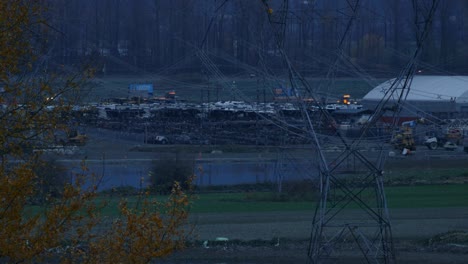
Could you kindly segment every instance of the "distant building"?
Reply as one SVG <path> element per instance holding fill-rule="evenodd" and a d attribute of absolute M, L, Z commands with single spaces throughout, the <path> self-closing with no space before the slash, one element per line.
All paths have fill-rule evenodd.
<path fill-rule="evenodd" d="M 154 89 L 153 84 L 145 83 L 141 84 L 130 84 L 128 88 L 129 96 L 129 98 L 135 97 L 142 98 L 148 98 L 152 97 L 154 93 Z"/>
<path fill-rule="evenodd" d="M 302 98 L 296 94 L 294 90 L 292 88 L 286 87 L 283 87 L 279 88 L 275 88 L 273 89 L 274 101 L 281 102 L 294 102 L 302 100 L 303 101 L 310 102 L 313 100 L 310 98 Z"/>
<path fill-rule="evenodd" d="M 282 88 L 277 88 L 273 89 L 273 94 L 274 92 L 275 99 L 283 98 L 288 98 L 292 96 L 293 96 L 292 90 L 293 89 L 284 87 Z"/>
<path fill-rule="evenodd" d="M 410 86 L 408 94 L 403 94 L 407 98 L 401 106 L 402 110 L 400 114 L 401 120 L 419 118 L 455 119 L 458 118 L 468 118 L 468 76 L 414 76 Z M 364 97 L 361 102 L 366 109 L 374 110 L 395 81 L 395 79 L 391 79 L 374 88 L 368 93 Z M 398 100 L 399 93 L 390 98 L 385 107 L 391 113 L 391 109 L 396 109 L 395 104 Z M 395 85 L 400 93 L 403 86 L 403 81 Z M 392 113 L 385 115 L 389 117 Z"/>

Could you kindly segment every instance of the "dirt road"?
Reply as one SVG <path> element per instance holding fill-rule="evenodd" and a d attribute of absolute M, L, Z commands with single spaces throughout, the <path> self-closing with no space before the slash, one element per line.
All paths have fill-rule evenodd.
<path fill-rule="evenodd" d="M 166 263 L 306 263 L 308 242 L 311 228 L 312 210 L 308 212 L 227 213 L 220 214 L 210 213 L 192 215 L 192 221 L 195 225 L 196 242 L 187 249 L 172 256 Z M 465 208 L 396 209 L 391 210 L 392 228 L 398 263 L 467 263 L 468 257 L 468 246 L 452 244 L 437 247 L 426 245 L 430 238 L 438 234 L 455 230 L 463 230 L 468 231 L 468 207 Z M 362 263 L 363 259 L 356 256 L 356 251 L 346 253 L 342 259 L 335 259 L 330 263 Z M 341 217 L 346 217 L 347 221 L 360 219 L 360 210 L 349 210 Z M 220 237 L 230 239 L 225 242 L 215 242 L 216 238 Z"/>
<path fill-rule="evenodd" d="M 226 237 L 230 239 L 249 240 L 271 240 L 279 238 L 298 240 L 308 239 L 310 234 L 313 215 L 313 209 L 309 211 L 303 212 L 292 212 L 238 213 L 226 213 L 220 214 L 212 213 L 196 214 L 192 215 L 192 221 L 196 226 L 197 235 L 199 240 L 213 240 L 217 237 Z M 391 209 L 390 213 L 392 225 L 393 236 L 395 240 L 422 239 L 453 230 L 468 230 L 468 207 L 464 208 L 429 208 L 407 209 Z M 346 218 L 346 221 L 357 221 L 361 219 L 362 210 L 349 210 L 339 216 L 341 219 Z"/>

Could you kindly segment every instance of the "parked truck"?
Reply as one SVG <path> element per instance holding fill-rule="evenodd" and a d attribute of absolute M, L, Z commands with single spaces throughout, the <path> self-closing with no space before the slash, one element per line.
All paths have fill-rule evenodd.
<path fill-rule="evenodd" d="M 165 136 L 160 135 L 157 135 L 153 136 L 149 136 L 146 140 L 148 144 L 160 144 L 165 145 L 170 143 L 169 139 Z"/>

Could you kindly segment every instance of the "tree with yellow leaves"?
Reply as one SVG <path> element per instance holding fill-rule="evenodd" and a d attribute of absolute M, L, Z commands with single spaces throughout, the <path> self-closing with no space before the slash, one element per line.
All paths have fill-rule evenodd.
<path fill-rule="evenodd" d="M 87 169 L 83 162 L 81 175 L 75 175 L 75 181 L 65 184 L 59 195 L 45 195 L 47 202 L 38 206 L 30 205 L 31 198 L 44 189 L 38 185 L 37 168 L 44 165 L 39 147 L 52 143 L 54 132 L 68 128 L 67 115 L 82 85 L 90 76 L 91 70 L 81 70 L 71 74 L 60 65 L 46 63 L 47 40 L 46 33 L 50 29 L 42 16 L 44 10 L 40 1 L 28 0 L 7 0 L 0 3 L 0 262 L 47 262 L 52 258 L 61 258 L 65 262 L 86 262 L 91 263 L 114 262 L 127 262 L 146 263 L 155 258 L 167 255 L 184 244 L 186 233 L 183 227 L 187 219 L 190 196 L 183 192 L 180 185 L 176 183 L 169 199 L 163 203 L 152 201 L 145 193 L 141 194 L 141 207 L 131 209 L 124 200 L 120 206 L 120 217 L 103 222 L 99 214 L 99 209 L 106 205 L 95 202 L 97 185 L 87 189 L 83 188 L 88 176 Z"/>

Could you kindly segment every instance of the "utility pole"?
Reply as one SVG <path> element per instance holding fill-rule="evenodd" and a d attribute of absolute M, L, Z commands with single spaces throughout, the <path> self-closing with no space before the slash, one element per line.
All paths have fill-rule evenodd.
<path fill-rule="evenodd" d="M 259 80 L 257 76 L 256 81 L 256 98 L 255 115 L 255 119 L 256 117 L 255 124 L 255 128 L 256 134 L 255 143 L 258 147 L 259 141 L 258 143 L 259 135 L 258 131 L 259 127 L 258 124 L 259 106 L 260 101 L 259 94 Z"/>

